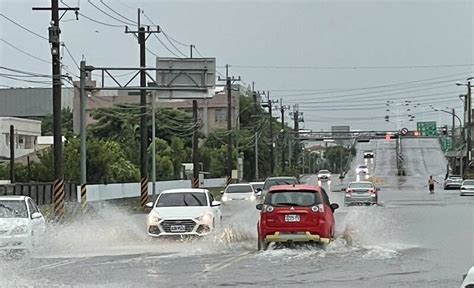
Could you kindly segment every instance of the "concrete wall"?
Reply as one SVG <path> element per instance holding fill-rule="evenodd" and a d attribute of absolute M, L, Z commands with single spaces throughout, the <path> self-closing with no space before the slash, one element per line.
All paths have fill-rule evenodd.
<path fill-rule="evenodd" d="M 105 184 L 87 185 L 87 201 L 90 202 L 125 198 L 138 197 L 140 189 L 139 183 L 118 183 L 114 184 Z M 160 181 L 156 182 L 156 191 L 158 195 L 163 190 L 182 188 L 191 188 L 191 180 L 174 180 L 172 181 Z M 215 179 L 205 179 L 204 188 L 225 187 L 225 178 L 217 178 Z M 77 186 L 77 201 L 80 202 L 80 186 Z M 152 193 L 152 183 L 149 183 L 148 187 L 148 191 L 151 196 Z"/>
<path fill-rule="evenodd" d="M 35 151 L 37 147 L 37 137 L 41 135 L 41 121 L 18 118 L 10 117 L 0 117 L 0 158 L 10 158 L 10 125 L 14 125 L 15 137 L 15 158 L 21 157 Z"/>

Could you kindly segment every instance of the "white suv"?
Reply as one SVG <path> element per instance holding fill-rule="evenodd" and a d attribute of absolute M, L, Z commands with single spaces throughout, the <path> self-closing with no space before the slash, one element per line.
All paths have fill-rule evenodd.
<path fill-rule="evenodd" d="M 221 218 L 220 202 L 215 200 L 210 192 L 205 189 L 188 188 L 184 189 L 178 189 L 166 190 L 160 193 L 155 203 L 149 202 L 146 206 L 152 209 L 148 216 L 147 223 L 147 231 L 148 235 L 155 237 L 174 235 L 195 235 L 199 236 L 207 234 L 213 229 L 220 224 Z"/>
<path fill-rule="evenodd" d="M 45 220 L 34 201 L 30 197 L 24 196 L 0 196 L 0 250 L 30 250 L 37 239 L 37 237 L 42 235 L 45 231 Z"/>

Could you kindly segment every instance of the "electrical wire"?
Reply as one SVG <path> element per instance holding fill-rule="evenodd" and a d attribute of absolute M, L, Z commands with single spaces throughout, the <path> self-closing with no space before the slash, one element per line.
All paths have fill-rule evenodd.
<path fill-rule="evenodd" d="M 5 44 L 19 52 L 32 58 L 45 63 L 51 64 L 51 61 L 46 60 L 29 53 L 19 48 L 10 42 L 2 38 L 0 38 L 0 41 L 4 42 Z"/>
<path fill-rule="evenodd" d="M 410 65 L 402 66 L 404 65 L 396 66 L 282 66 L 260 65 L 228 65 L 235 68 L 250 69 L 267 69 L 290 70 L 384 70 L 407 69 L 420 69 L 443 68 L 470 67 L 474 66 L 474 62 L 469 64 L 448 64 L 426 65 Z"/>
<path fill-rule="evenodd" d="M 178 58 L 182 58 L 179 56 L 170 49 L 154 32 L 154 37 L 162 44 L 164 48 L 174 56 Z M 152 25 L 157 26 L 145 12 L 144 11 L 144 16 Z M 164 35 L 163 29 L 162 32 Z M 178 52 L 180 52 L 179 49 Z"/>
<path fill-rule="evenodd" d="M 89 20 L 90 21 L 94 22 L 101 25 L 110 27 L 119 28 L 117 27 L 123 28 L 124 26 L 125 25 L 120 25 L 112 24 L 100 21 L 92 18 L 78 11 L 77 10 L 78 15 L 79 15 Z M 70 7 L 64 0 L 60 0 L 61 2 L 61 3 L 70 8 Z"/>
<path fill-rule="evenodd" d="M 162 33 L 168 41 L 175 49 L 177 51 L 185 58 L 188 56 L 186 55 L 178 48 L 176 46 L 170 39 L 166 33 L 165 34 L 164 30 L 162 30 Z"/>
<path fill-rule="evenodd" d="M 107 16 L 117 21 L 126 25 L 136 25 L 136 23 L 128 22 L 126 22 L 109 14 L 105 11 L 103 10 L 99 7 L 94 4 L 93 4 L 91 0 L 88 0 L 88 3 L 101 12 Z"/>
<path fill-rule="evenodd" d="M 118 16 L 126 20 L 131 22 L 132 23 L 137 24 L 137 22 L 136 21 L 126 17 L 121 14 L 112 8 L 108 5 L 102 0 L 100 0 L 101 3 L 111 11 Z"/>
<path fill-rule="evenodd" d="M 78 70 L 79 69 L 80 71 L 80 67 L 78 63 L 75 59 L 70 51 L 64 42 L 63 41 L 62 45 L 65 49 L 67 53 L 70 57 L 74 63 Z"/>
<path fill-rule="evenodd" d="M 0 70 L 1 69 L 5 70 L 22 74 L 34 76 L 41 77 L 47 77 L 51 78 L 52 77 L 51 75 L 43 74 L 32 72 L 22 70 L 11 68 L 4 66 L 0 66 Z"/>
<path fill-rule="evenodd" d="M 34 35 L 47 41 L 49 41 L 49 39 L 43 36 L 38 33 L 35 32 L 24 26 L 13 20 L 1 13 L 0 12 L 0 16 L 4 18 L 10 22 L 21 28 L 26 31 Z"/>
<path fill-rule="evenodd" d="M 0 74 L 0 78 L 1 77 L 17 81 L 32 83 L 47 84 L 52 82 L 45 81 L 33 80 L 31 80 L 23 79 L 15 77 L 3 75 Z"/>

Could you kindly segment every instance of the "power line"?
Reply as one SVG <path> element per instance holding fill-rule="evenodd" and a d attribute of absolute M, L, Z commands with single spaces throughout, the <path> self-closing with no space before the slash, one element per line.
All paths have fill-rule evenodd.
<path fill-rule="evenodd" d="M 205 58 L 199 51 L 194 45 L 194 49 L 198 55 L 202 58 Z"/>
<path fill-rule="evenodd" d="M 92 3 L 91 0 L 88 0 L 88 3 L 101 12 L 111 18 L 117 21 L 126 25 L 136 25 L 136 23 L 134 23 L 126 22 L 109 14 L 103 10 L 99 7 Z"/>
<path fill-rule="evenodd" d="M 8 76 L 0 74 L 0 78 L 1 77 L 13 80 L 23 82 L 34 83 L 47 84 L 52 82 L 36 80 L 31 80 L 23 79 L 11 76 Z"/>
<path fill-rule="evenodd" d="M 63 41 L 62 45 L 65 49 L 67 53 L 70 57 L 78 69 L 80 69 L 80 67 L 76 60 L 75 59 L 72 55 L 72 54 L 64 42 Z"/>
<path fill-rule="evenodd" d="M 156 34 L 154 34 L 155 38 L 162 44 L 164 48 L 173 55 L 178 58 L 180 58 L 180 56 L 179 56 L 175 53 L 166 45 L 165 44 Z M 143 13 L 144 16 L 153 26 L 157 26 L 144 11 Z M 163 29 L 161 32 L 164 34 Z M 178 52 L 182 53 L 178 50 Z"/>
<path fill-rule="evenodd" d="M 30 57 L 42 62 L 46 63 L 51 64 L 51 61 L 40 58 L 21 49 L 16 46 L 10 42 L 2 38 L 0 38 L 0 41 L 4 42 L 5 44 L 19 52 Z"/>
<path fill-rule="evenodd" d="M 90 21 L 94 22 L 98 24 L 100 24 L 104 26 L 113 27 L 118 28 L 118 27 L 122 28 L 125 26 L 121 25 L 112 24 L 100 21 L 87 16 L 84 14 L 78 11 L 75 12 L 79 13 L 77 14 L 89 20 Z M 66 3 L 63 1 L 65 0 L 60 0 L 62 4 L 63 4 L 68 7 L 71 7 Z"/>
<path fill-rule="evenodd" d="M 52 76 L 50 75 L 42 74 L 38 73 L 21 70 L 7 67 L 5 66 L 0 66 L 0 70 L 1 69 L 5 70 L 22 74 L 35 76 L 40 77 L 46 77 L 50 78 Z"/>
<path fill-rule="evenodd" d="M 126 20 L 131 22 L 132 23 L 138 24 L 137 23 L 136 21 L 126 17 L 127 16 L 124 16 L 112 8 L 108 5 L 102 0 L 100 0 L 101 3 L 111 11 L 115 14 L 124 19 L 126 19 Z"/>
<path fill-rule="evenodd" d="M 443 68 L 470 67 L 474 66 L 472 62 L 471 64 L 449 64 L 427 65 L 417 65 L 395 66 L 287 66 L 253 65 L 228 65 L 231 67 L 247 69 L 258 69 L 293 70 L 383 70 L 406 69 L 420 69 Z"/>
<path fill-rule="evenodd" d="M 176 50 L 177 51 L 184 57 L 186 58 L 188 56 L 186 55 L 178 48 L 176 46 L 169 38 L 166 33 L 162 30 L 162 33 L 168 41 Z"/>
<path fill-rule="evenodd" d="M 391 83 L 382 85 L 362 87 L 351 88 L 347 88 L 317 89 L 297 89 L 299 88 L 293 89 L 269 89 L 269 91 L 276 93 L 284 92 L 299 91 L 303 92 L 308 91 L 312 91 L 321 92 L 321 94 L 325 93 L 336 92 L 353 91 L 362 90 L 366 90 L 390 87 L 395 86 L 402 86 L 412 84 L 420 83 L 428 81 L 441 79 L 458 76 L 462 76 L 471 73 L 469 72 L 462 73 L 458 73 L 446 75 L 442 76 L 411 81 Z"/>
<path fill-rule="evenodd" d="M 4 15 L 5 14 L 0 13 L 0 16 L 4 18 L 17 26 L 30 33 L 34 35 L 47 41 L 49 41 L 49 39 L 41 35 L 40 34 L 33 31 L 26 27 L 11 19 Z"/>

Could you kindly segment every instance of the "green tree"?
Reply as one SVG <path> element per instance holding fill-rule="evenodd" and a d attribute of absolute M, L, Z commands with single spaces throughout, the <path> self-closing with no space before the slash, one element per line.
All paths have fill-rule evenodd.
<path fill-rule="evenodd" d="M 67 108 L 63 108 L 61 112 L 62 118 L 62 131 L 63 135 L 67 138 L 69 138 L 74 134 L 73 131 L 73 115 L 72 111 L 68 106 Z M 50 114 L 43 117 L 42 116 L 41 131 L 42 135 L 47 136 L 52 136 L 53 134 L 53 116 L 54 115 Z"/>

